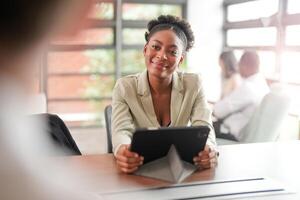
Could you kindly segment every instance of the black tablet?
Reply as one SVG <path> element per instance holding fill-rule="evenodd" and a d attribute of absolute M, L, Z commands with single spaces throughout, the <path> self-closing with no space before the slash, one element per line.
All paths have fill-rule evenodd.
<path fill-rule="evenodd" d="M 135 152 L 144 157 L 144 164 L 162 157 L 166 156 L 172 144 L 175 146 L 182 160 L 186 161 L 190 163 L 194 163 L 193 159 L 198 153 L 204 149 L 210 129 L 206 126 L 195 126 L 193 127 L 174 127 L 151 129 L 137 129 L 133 135 L 131 146 L 131 151 Z"/>

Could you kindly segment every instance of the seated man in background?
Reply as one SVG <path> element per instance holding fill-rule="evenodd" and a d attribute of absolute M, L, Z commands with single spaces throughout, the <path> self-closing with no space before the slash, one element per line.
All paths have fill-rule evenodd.
<path fill-rule="evenodd" d="M 239 72 L 243 79 L 242 84 L 226 97 L 221 100 L 215 104 L 214 109 L 214 115 L 218 120 L 214 122 L 214 126 L 217 138 L 229 139 L 232 140 L 239 141 L 239 133 L 244 126 L 248 123 L 255 109 L 260 103 L 263 97 L 269 92 L 269 88 L 265 79 L 259 72 L 259 57 L 256 52 L 250 51 L 245 51 L 241 58 L 239 62 Z"/>

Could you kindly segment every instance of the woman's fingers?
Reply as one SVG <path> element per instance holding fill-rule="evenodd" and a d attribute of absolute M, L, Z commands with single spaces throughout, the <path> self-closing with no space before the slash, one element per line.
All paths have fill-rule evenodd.
<path fill-rule="evenodd" d="M 140 163 L 138 162 L 143 161 L 143 158 L 141 157 L 128 157 L 120 155 L 116 155 L 116 159 L 121 162 L 130 163 L 138 163 L 136 162 Z"/>
<path fill-rule="evenodd" d="M 130 168 L 132 169 L 126 168 L 120 168 L 121 171 L 125 173 L 133 173 L 134 172 L 139 168 L 137 167 L 133 168 Z"/>
<path fill-rule="evenodd" d="M 123 155 L 127 157 L 138 158 L 139 156 L 137 153 L 133 152 L 131 152 L 127 147 L 125 150 L 124 148 Z"/>
<path fill-rule="evenodd" d="M 128 168 L 129 169 L 137 167 L 141 165 L 142 163 L 143 162 L 128 163 L 117 160 L 117 163 L 119 167 L 124 168 Z"/>
<path fill-rule="evenodd" d="M 198 156 L 194 157 L 193 162 L 194 160 L 195 165 L 199 166 L 200 169 L 206 169 L 214 167 L 217 165 L 217 155 L 218 155 L 216 151 L 211 149 L 208 145 L 206 145 L 204 150 L 200 152 L 199 152 Z"/>
<path fill-rule="evenodd" d="M 129 145 L 122 145 L 119 149 L 117 154 L 116 157 L 116 162 L 118 167 L 122 172 L 127 173 L 131 173 L 137 170 L 139 166 L 143 164 L 143 157 L 139 156 L 137 153 L 129 151 Z"/>
<path fill-rule="evenodd" d="M 197 166 L 201 169 L 207 169 L 215 167 L 217 164 L 217 160 L 215 159 L 211 159 L 209 160 L 203 160 L 195 163 L 196 167 Z"/>

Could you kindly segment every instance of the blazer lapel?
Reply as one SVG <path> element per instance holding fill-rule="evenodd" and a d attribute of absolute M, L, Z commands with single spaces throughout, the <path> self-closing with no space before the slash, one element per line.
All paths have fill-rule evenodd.
<path fill-rule="evenodd" d="M 141 73 L 138 79 L 138 94 L 140 97 L 141 102 L 143 106 L 143 108 L 148 119 L 154 127 L 158 127 L 160 126 L 157 120 L 154 109 L 151 95 L 150 90 L 148 79 L 147 70 L 145 70 L 145 71 Z"/>
<path fill-rule="evenodd" d="M 174 72 L 173 74 L 173 78 L 171 98 L 171 109 L 170 107 L 171 113 L 171 124 L 172 126 L 176 126 L 177 122 L 181 109 L 183 98 L 183 85 L 182 74 L 177 72 Z"/>

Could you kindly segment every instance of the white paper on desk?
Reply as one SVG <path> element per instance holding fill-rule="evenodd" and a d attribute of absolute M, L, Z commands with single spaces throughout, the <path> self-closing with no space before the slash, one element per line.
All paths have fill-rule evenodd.
<path fill-rule="evenodd" d="M 167 155 L 164 157 L 148 163 L 140 167 L 138 171 L 134 174 L 138 175 L 154 178 L 163 180 L 171 182 L 178 183 L 182 181 L 190 175 L 195 171 L 197 170 L 197 167 L 187 162 L 181 160 L 179 155 L 174 145 L 171 145 L 170 149 Z"/>

